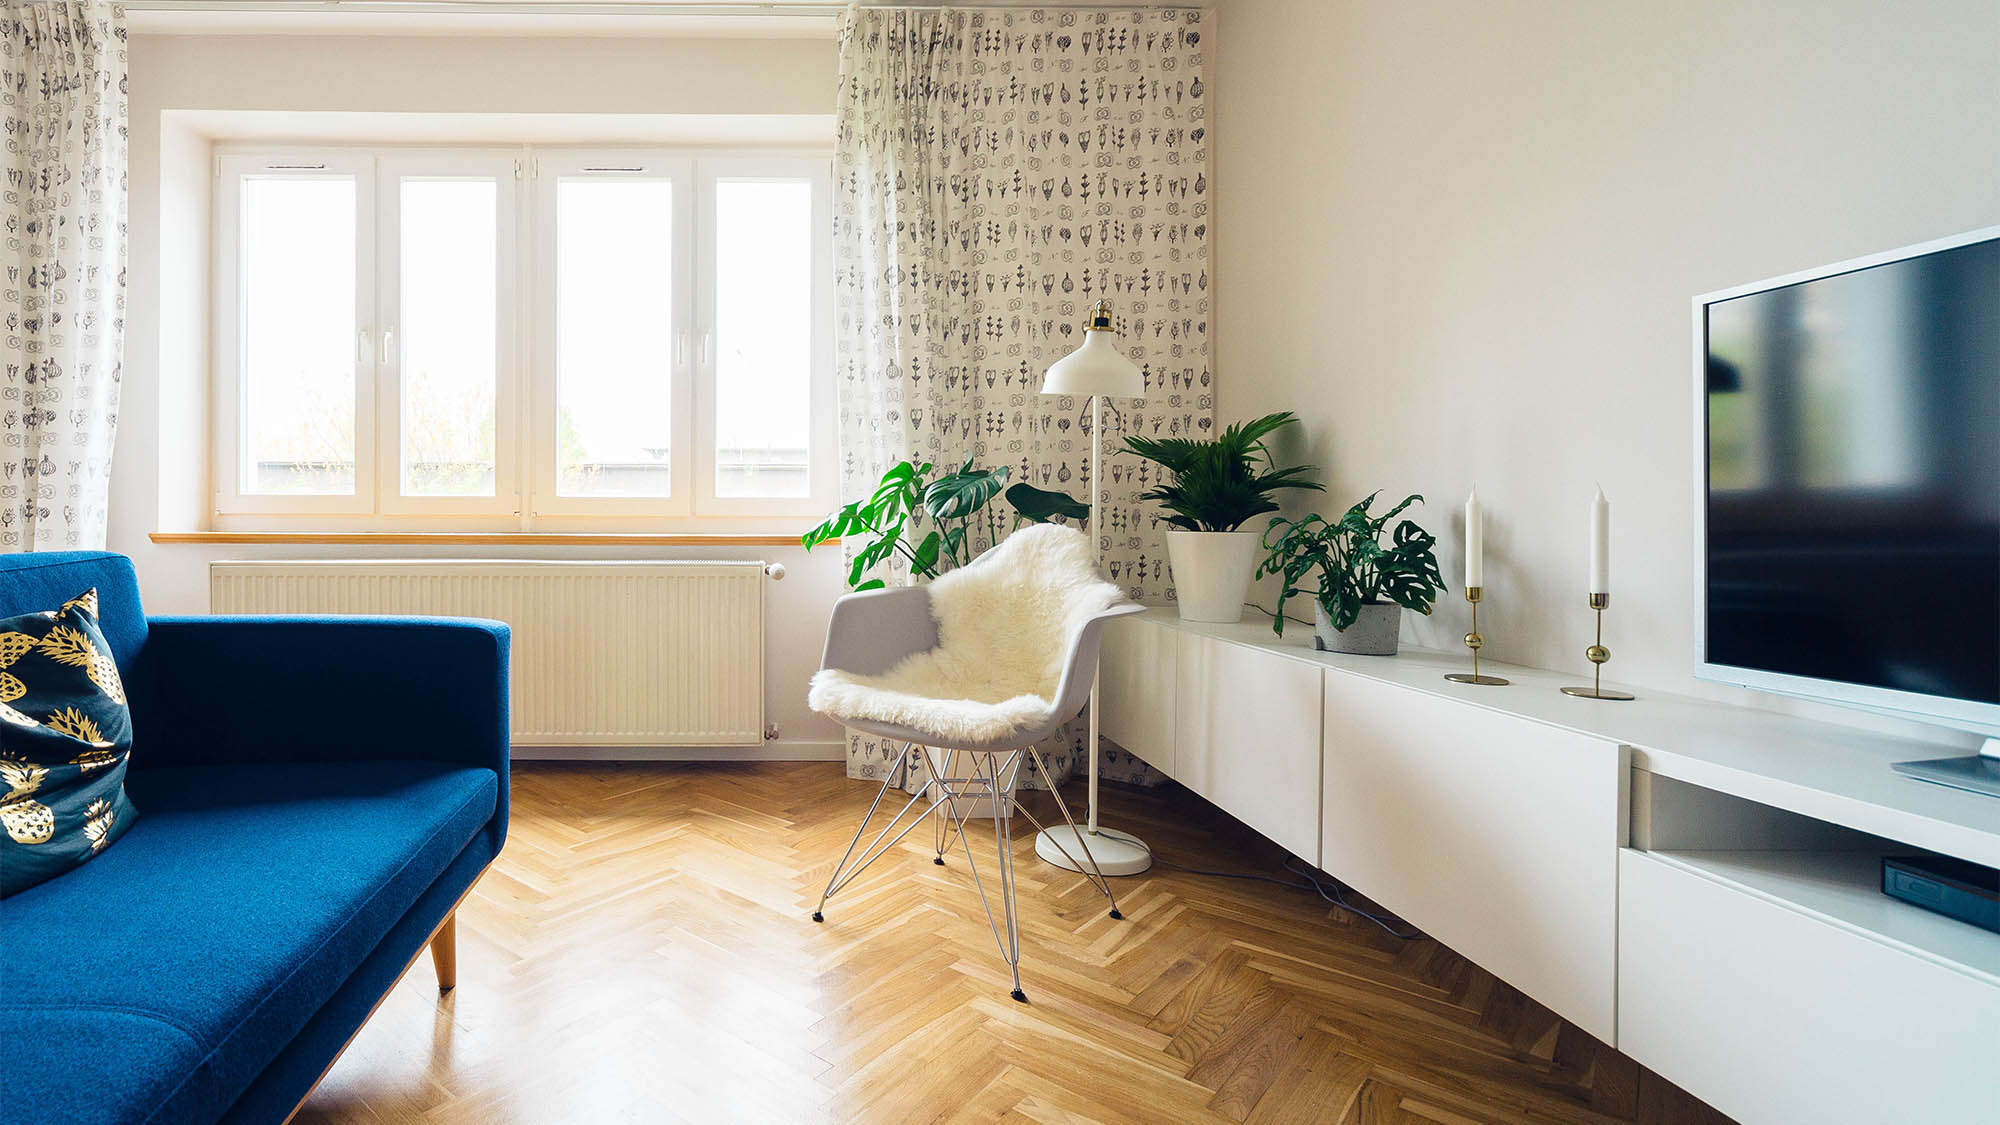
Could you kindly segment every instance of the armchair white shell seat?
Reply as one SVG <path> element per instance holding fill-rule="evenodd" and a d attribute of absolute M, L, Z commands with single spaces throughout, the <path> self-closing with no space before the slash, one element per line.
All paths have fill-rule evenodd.
<path fill-rule="evenodd" d="M 1011 811 L 1043 827 L 1013 796 L 1021 767 L 1030 760 L 1048 776 L 1036 747 L 1079 713 L 1088 700 L 1106 622 L 1142 610 L 1099 574 L 1087 538 L 1076 529 L 1054 525 L 1026 526 L 970 563 L 925 585 L 848 594 L 834 605 L 821 669 L 812 680 L 809 705 L 851 727 L 904 745 L 828 884 L 813 919 L 823 922 L 826 901 L 928 816 L 936 817 L 936 863 L 943 864 L 949 830 L 955 829 L 1002 954 L 1013 973 L 1015 1000 L 1022 1000 L 1011 849 Z M 992 802 L 1006 936 L 993 916 L 965 831 L 964 802 Z M 854 853 L 890 788 L 921 747 L 931 767 L 924 782 L 857 859 Z M 1076 865 L 1111 902 L 1111 916 L 1120 918 L 1114 896 L 1078 832 L 1085 855 Z M 1075 823 L 1057 791 L 1057 806 L 1073 829 Z M 903 817 L 928 801 L 906 825 Z"/>

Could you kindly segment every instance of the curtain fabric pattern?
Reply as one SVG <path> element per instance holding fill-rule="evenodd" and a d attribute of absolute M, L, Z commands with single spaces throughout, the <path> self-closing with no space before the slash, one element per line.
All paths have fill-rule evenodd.
<path fill-rule="evenodd" d="M 1082 320 L 1096 298 L 1113 299 L 1122 345 L 1146 374 L 1147 398 L 1105 402 L 1103 528 L 1093 529 L 1109 576 L 1135 598 L 1159 600 L 1170 593 L 1158 511 L 1136 497 L 1154 483 L 1152 466 L 1116 452 L 1125 433 L 1202 437 L 1212 431 L 1209 313 L 1207 164 L 1202 13 L 1197 10 L 916 10 L 851 10 L 842 27 L 835 169 L 836 365 L 844 497 L 866 496 L 887 466 L 908 456 L 954 468 L 969 456 L 984 467 L 1010 465 L 1013 479 L 1089 499 L 1090 399 L 1039 395 L 1046 367 L 1082 342 Z M 893 748 L 849 734 L 849 775 L 879 778 L 894 760 Z M 1082 725 L 1043 752 L 1065 777 L 1083 750 Z M 1105 776 L 1138 778 L 1146 768 L 1123 754 L 1105 754 Z"/>
<path fill-rule="evenodd" d="M 124 328 L 127 166 L 127 39 L 122 14 L 113 4 L 75 0 L 8 0 L 0 11 L 0 85 L 4 85 L 4 183 L 0 183 L 0 226 L 5 232 L 4 284 L 0 286 L 0 367 L 0 552 L 104 546 Z"/>

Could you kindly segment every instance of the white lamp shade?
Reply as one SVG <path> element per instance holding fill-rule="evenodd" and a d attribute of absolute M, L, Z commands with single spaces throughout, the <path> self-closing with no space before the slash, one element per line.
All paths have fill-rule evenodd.
<path fill-rule="evenodd" d="M 1092 395 L 1142 399 L 1145 395 L 1144 377 L 1140 369 L 1118 349 L 1116 332 L 1093 329 L 1086 331 L 1084 343 L 1077 349 L 1051 366 L 1046 373 L 1041 393 L 1048 395 Z"/>

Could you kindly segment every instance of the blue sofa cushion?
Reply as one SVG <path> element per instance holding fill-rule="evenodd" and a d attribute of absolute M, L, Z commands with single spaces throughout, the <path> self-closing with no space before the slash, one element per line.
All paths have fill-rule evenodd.
<path fill-rule="evenodd" d="M 37 1121 L 212 1121 L 223 1113 L 333 995 L 487 823 L 498 804 L 498 777 L 492 769 L 422 761 L 373 761 L 172 767 L 135 771 L 128 780 L 134 801 L 147 811 L 119 845 L 83 868 L 9 898 L 0 913 L 0 942 L 9 966 L 0 1001 L 0 1041 L 7 1044 L 5 1101 Z"/>
<path fill-rule="evenodd" d="M 98 623 L 117 662 L 130 678 L 131 663 L 143 647 L 149 630 L 131 560 L 120 555 L 91 551 L 39 552 L 0 556 L 0 618 L 47 610 L 82 590 L 95 588 L 99 595 Z"/>
<path fill-rule="evenodd" d="M 123 785 L 132 741 L 132 726 L 120 674 L 97 622 L 98 592 L 93 588 L 45 611 L 0 619 L 0 784 L 0 898 L 66 873 L 97 856 L 128 829 L 135 817 Z"/>

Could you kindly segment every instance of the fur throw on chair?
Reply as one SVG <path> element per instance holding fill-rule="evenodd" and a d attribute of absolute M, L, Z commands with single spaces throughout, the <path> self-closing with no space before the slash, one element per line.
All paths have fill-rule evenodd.
<path fill-rule="evenodd" d="M 938 628 L 938 647 L 909 656 L 885 673 L 868 677 L 828 668 L 813 678 L 808 705 L 837 719 L 865 719 L 898 724 L 931 733 L 944 745 L 991 743 L 1046 722 L 1054 706 L 1071 641 L 1089 619 L 1124 600 L 1119 588 L 1101 578 L 1086 535 L 1075 528 L 1043 523 L 1023 528 L 966 566 L 937 578 L 928 587 L 931 612 Z"/>

